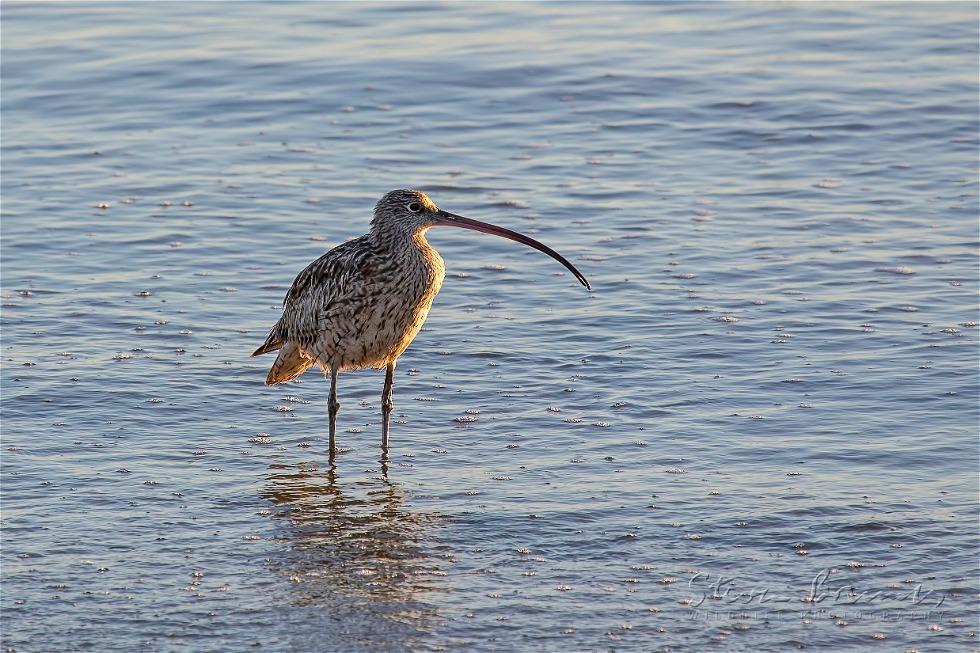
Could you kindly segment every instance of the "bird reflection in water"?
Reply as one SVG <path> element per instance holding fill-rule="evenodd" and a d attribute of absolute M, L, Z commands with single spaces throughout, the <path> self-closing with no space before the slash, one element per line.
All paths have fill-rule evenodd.
<path fill-rule="evenodd" d="M 375 647 L 392 643 L 395 649 L 432 630 L 438 619 L 433 609 L 425 603 L 426 594 L 445 589 L 440 581 L 445 574 L 441 566 L 452 558 L 429 541 L 439 522 L 437 515 L 411 511 L 404 504 L 403 490 L 383 477 L 364 476 L 342 483 L 334 466 L 322 472 L 313 466 L 273 465 L 263 496 L 274 504 L 271 515 L 284 524 L 283 553 L 269 560 L 273 570 L 291 580 L 292 604 L 323 609 L 324 616 L 338 621 L 347 645 L 363 637 L 363 644 Z"/>

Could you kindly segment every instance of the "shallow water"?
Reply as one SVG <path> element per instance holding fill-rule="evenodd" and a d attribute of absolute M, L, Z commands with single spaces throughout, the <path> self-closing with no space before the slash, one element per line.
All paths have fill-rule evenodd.
<path fill-rule="evenodd" d="M 965 650 L 977 648 L 977 8 L 975 4 L 419 5 L 134 3 L 107 5 L 3 4 L 2 427 L 2 645 L 14 651 L 734 650 Z M 456 230 L 432 231 L 450 272 L 429 320 L 396 372 L 392 463 L 385 477 L 378 461 L 380 373 L 341 376 L 340 457 L 335 470 L 326 464 L 326 383 L 314 373 L 282 388 L 262 386 L 270 357 L 251 359 L 296 271 L 327 248 L 365 231 L 376 197 L 395 187 L 424 187 L 445 209 L 530 232 L 570 258 L 594 283 L 590 294 L 549 258 L 504 240 Z"/>

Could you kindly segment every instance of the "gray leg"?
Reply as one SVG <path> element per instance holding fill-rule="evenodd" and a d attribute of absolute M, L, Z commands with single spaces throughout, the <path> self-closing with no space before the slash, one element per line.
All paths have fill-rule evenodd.
<path fill-rule="evenodd" d="M 340 409 L 340 405 L 337 399 L 337 389 L 338 367 L 332 366 L 330 372 L 330 392 L 328 402 L 329 426 L 329 458 L 332 462 L 336 453 L 336 416 Z"/>
<path fill-rule="evenodd" d="M 382 415 L 382 440 L 381 447 L 383 456 L 387 455 L 389 443 L 389 428 L 390 416 L 393 406 L 392 396 L 393 380 L 393 374 L 395 366 L 394 362 L 387 364 L 381 405 Z"/>

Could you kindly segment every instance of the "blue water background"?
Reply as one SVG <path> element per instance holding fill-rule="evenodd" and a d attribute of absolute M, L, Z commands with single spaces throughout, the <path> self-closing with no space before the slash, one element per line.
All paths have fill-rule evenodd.
<path fill-rule="evenodd" d="M 978 335 L 977 291 L 978 11 L 976 3 L 379 4 L 113 3 L 2 4 L 2 484 L 2 646 L 18 652 L 149 651 L 969 650 L 977 647 Z M 553 260 L 504 240 L 448 228 L 429 233 L 448 264 L 447 279 L 425 328 L 397 368 L 391 466 L 385 478 L 378 463 L 380 373 L 341 376 L 340 459 L 334 470 L 326 462 L 326 383 L 313 372 L 289 387 L 263 387 L 269 358 L 251 359 L 296 272 L 327 248 L 366 231 L 374 201 L 398 186 L 424 188 L 445 209 L 530 233 L 569 257 L 594 283 L 589 294 Z"/>

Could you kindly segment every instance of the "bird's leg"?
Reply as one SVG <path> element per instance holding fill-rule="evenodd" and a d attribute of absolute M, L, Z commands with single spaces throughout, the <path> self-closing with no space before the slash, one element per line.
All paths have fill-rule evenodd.
<path fill-rule="evenodd" d="M 333 462 L 336 452 L 336 416 L 340 409 L 340 405 L 337 399 L 337 382 L 339 370 L 337 366 L 331 366 L 330 373 L 330 390 L 328 402 L 329 426 L 329 460 Z"/>
<path fill-rule="evenodd" d="M 382 439 L 381 446 L 383 459 L 387 457 L 389 442 L 389 431 L 390 415 L 393 407 L 392 394 L 395 363 L 392 362 L 387 365 L 381 404 L 382 418 Z"/>

